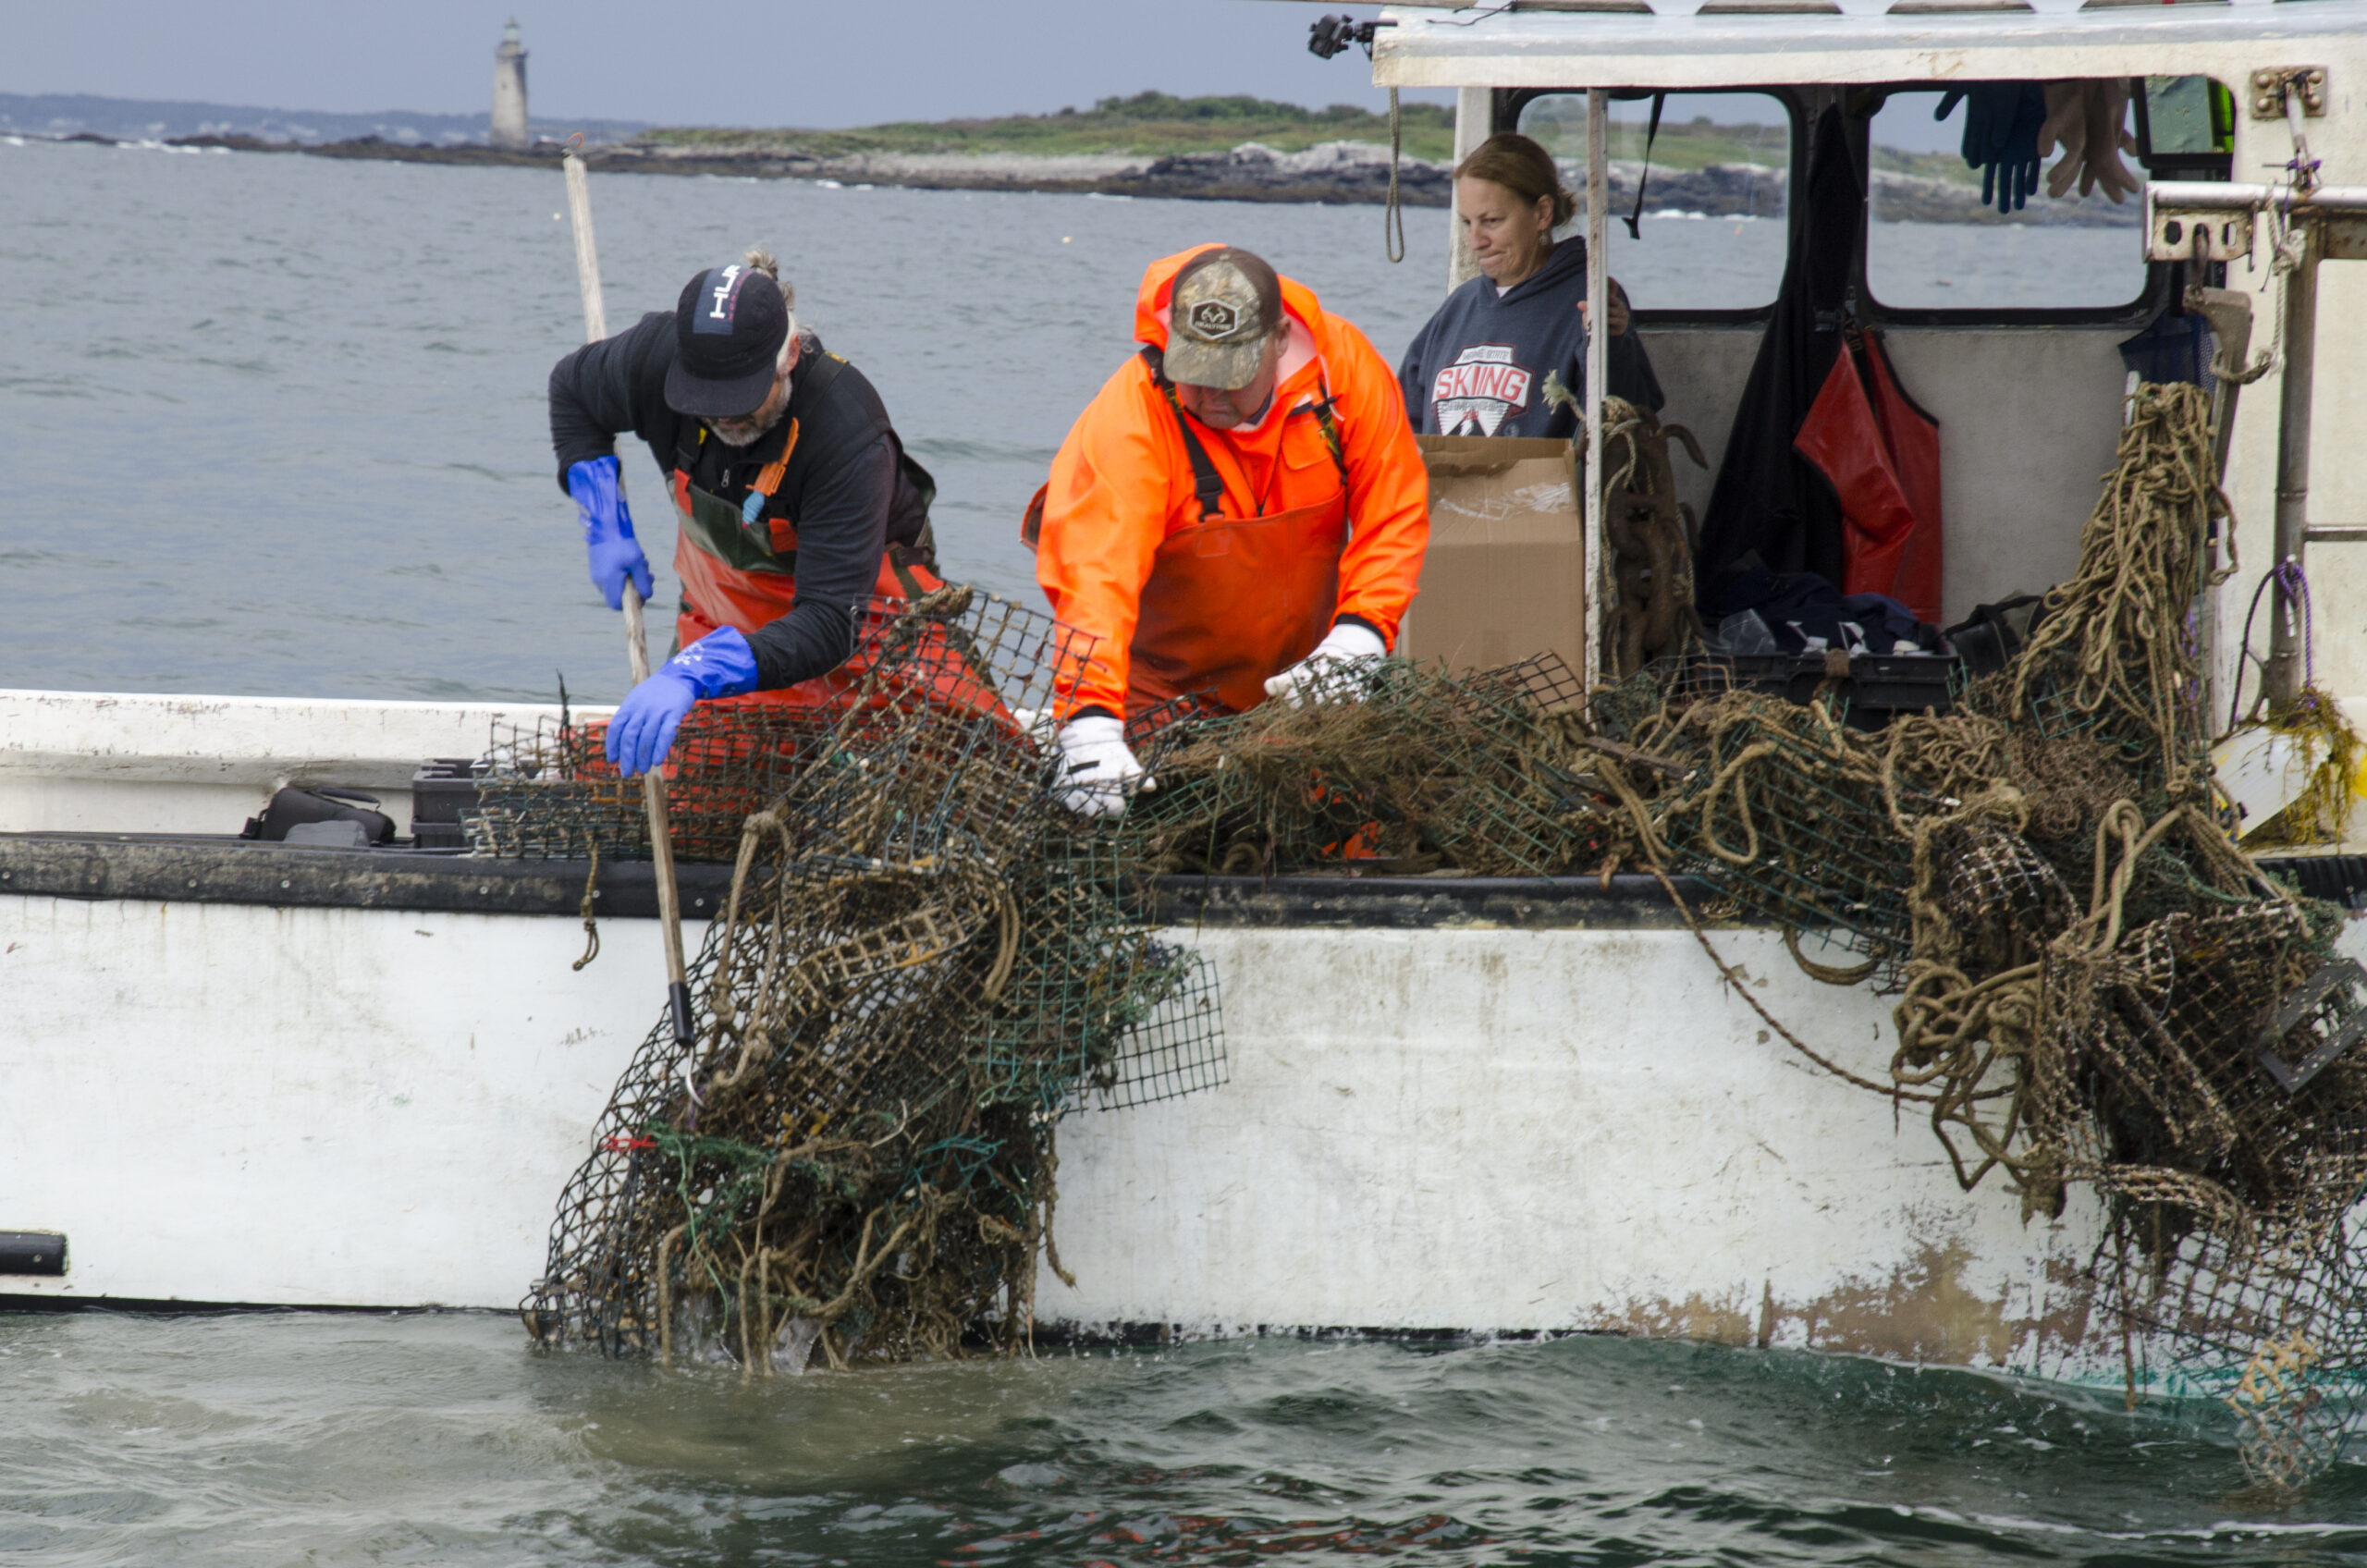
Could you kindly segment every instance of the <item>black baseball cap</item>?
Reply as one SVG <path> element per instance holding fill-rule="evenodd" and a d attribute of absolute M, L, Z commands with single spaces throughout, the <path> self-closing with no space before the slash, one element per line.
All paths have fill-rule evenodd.
<path fill-rule="evenodd" d="M 778 358 L 788 335 L 789 312 L 779 288 L 769 275 L 737 262 L 700 272 L 686 286 L 678 303 L 676 328 L 678 353 L 664 384 L 667 401 L 676 411 L 696 417 L 742 418 L 758 410 L 772 392 Z"/>

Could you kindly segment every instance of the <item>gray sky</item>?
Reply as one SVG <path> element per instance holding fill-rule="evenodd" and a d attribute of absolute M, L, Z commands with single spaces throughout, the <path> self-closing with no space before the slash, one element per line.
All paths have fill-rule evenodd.
<path fill-rule="evenodd" d="M 1305 48 L 1308 25 L 1328 8 L 1376 16 L 1378 5 L 1289 4 L 1277 0 L 845 0 L 687 6 L 636 0 L 398 0 L 371 4 L 334 0 L 0 0 L 0 92 L 190 100 L 333 112 L 482 112 L 489 102 L 492 53 L 508 17 L 519 18 L 529 53 L 530 103 L 536 113 L 672 123 L 824 127 L 1057 109 L 1152 88 L 1181 94 L 1241 93 L 1303 103 L 1383 105 L 1360 51 L 1318 62 Z"/>

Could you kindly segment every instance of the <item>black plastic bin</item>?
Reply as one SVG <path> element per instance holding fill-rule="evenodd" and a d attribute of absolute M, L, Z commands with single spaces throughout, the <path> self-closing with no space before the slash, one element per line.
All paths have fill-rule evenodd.
<path fill-rule="evenodd" d="M 1826 690 L 1845 701 L 1847 723 L 1858 729 L 1879 729 L 1901 712 L 1947 712 L 1964 683 L 1961 659 L 1952 655 L 1697 654 L 1688 662 L 1684 681 L 1688 692 L 1706 696 L 1728 690 L 1754 690 L 1806 704 Z"/>
<path fill-rule="evenodd" d="M 438 758 L 423 761 L 411 780 L 413 845 L 423 849 L 456 849 L 467 846 L 460 814 L 479 804 L 479 792 L 472 759 Z"/>
<path fill-rule="evenodd" d="M 2263 870 L 2283 879 L 2305 896 L 2337 902 L 2355 912 L 2367 911 L 2367 855 L 2338 854 L 2264 856 L 2258 863 Z"/>

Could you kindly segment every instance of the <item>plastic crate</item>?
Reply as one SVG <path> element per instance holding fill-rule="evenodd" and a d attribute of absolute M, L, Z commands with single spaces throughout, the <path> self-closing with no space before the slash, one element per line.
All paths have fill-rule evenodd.
<path fill-rule="evenodd" d="M 479 804 L 479 790 L 472 759 L 435 758 L 423 761 L 411 779 L 413 846 L 424 849 L 455 849 L 466 846 L 467 840 L 461 823 L 461 813 Z"/>
<path fill-rule="evenodd" d="M 1684 674 L 1686 689 L 1704 697 L 1729 690 L 1754 690 L 1806 704 L 1826 691 L 1841 702 L 1848 722 L 1860 729 L 1879 729 L 1896 712 L 1947 712 L 1964 683 L 1961 659 L 1952 655 L 1814 654 L 1696 655 Z"/>

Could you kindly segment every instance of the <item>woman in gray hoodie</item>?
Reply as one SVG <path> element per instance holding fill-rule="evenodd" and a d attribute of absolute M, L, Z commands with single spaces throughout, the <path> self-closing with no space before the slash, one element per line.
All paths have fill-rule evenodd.
<path fill-rule="evenodd" d="M 1481 274 L 1452 293 L 1409 347 L 1399 372 L 1409 417 L 1417 434 L 1567 437 L 1577 426 L 1574 402 L 1546 396 L 1549 383 L 1582 397 L 1586 342 L 1586 249 L 1582 240 L 1554 241 L 1552 230 L 1571 221 L 1576 203 L 1547 151 L 1527 136 L 1503 132 L 1480 144 L 1455 170 L 1455 209 Z M 1642 343 L 1627 327 L 1626 298 L 1613 282 L 1607 349 L 1610 394 L 1657 412 L 1665 401 Z"/>

